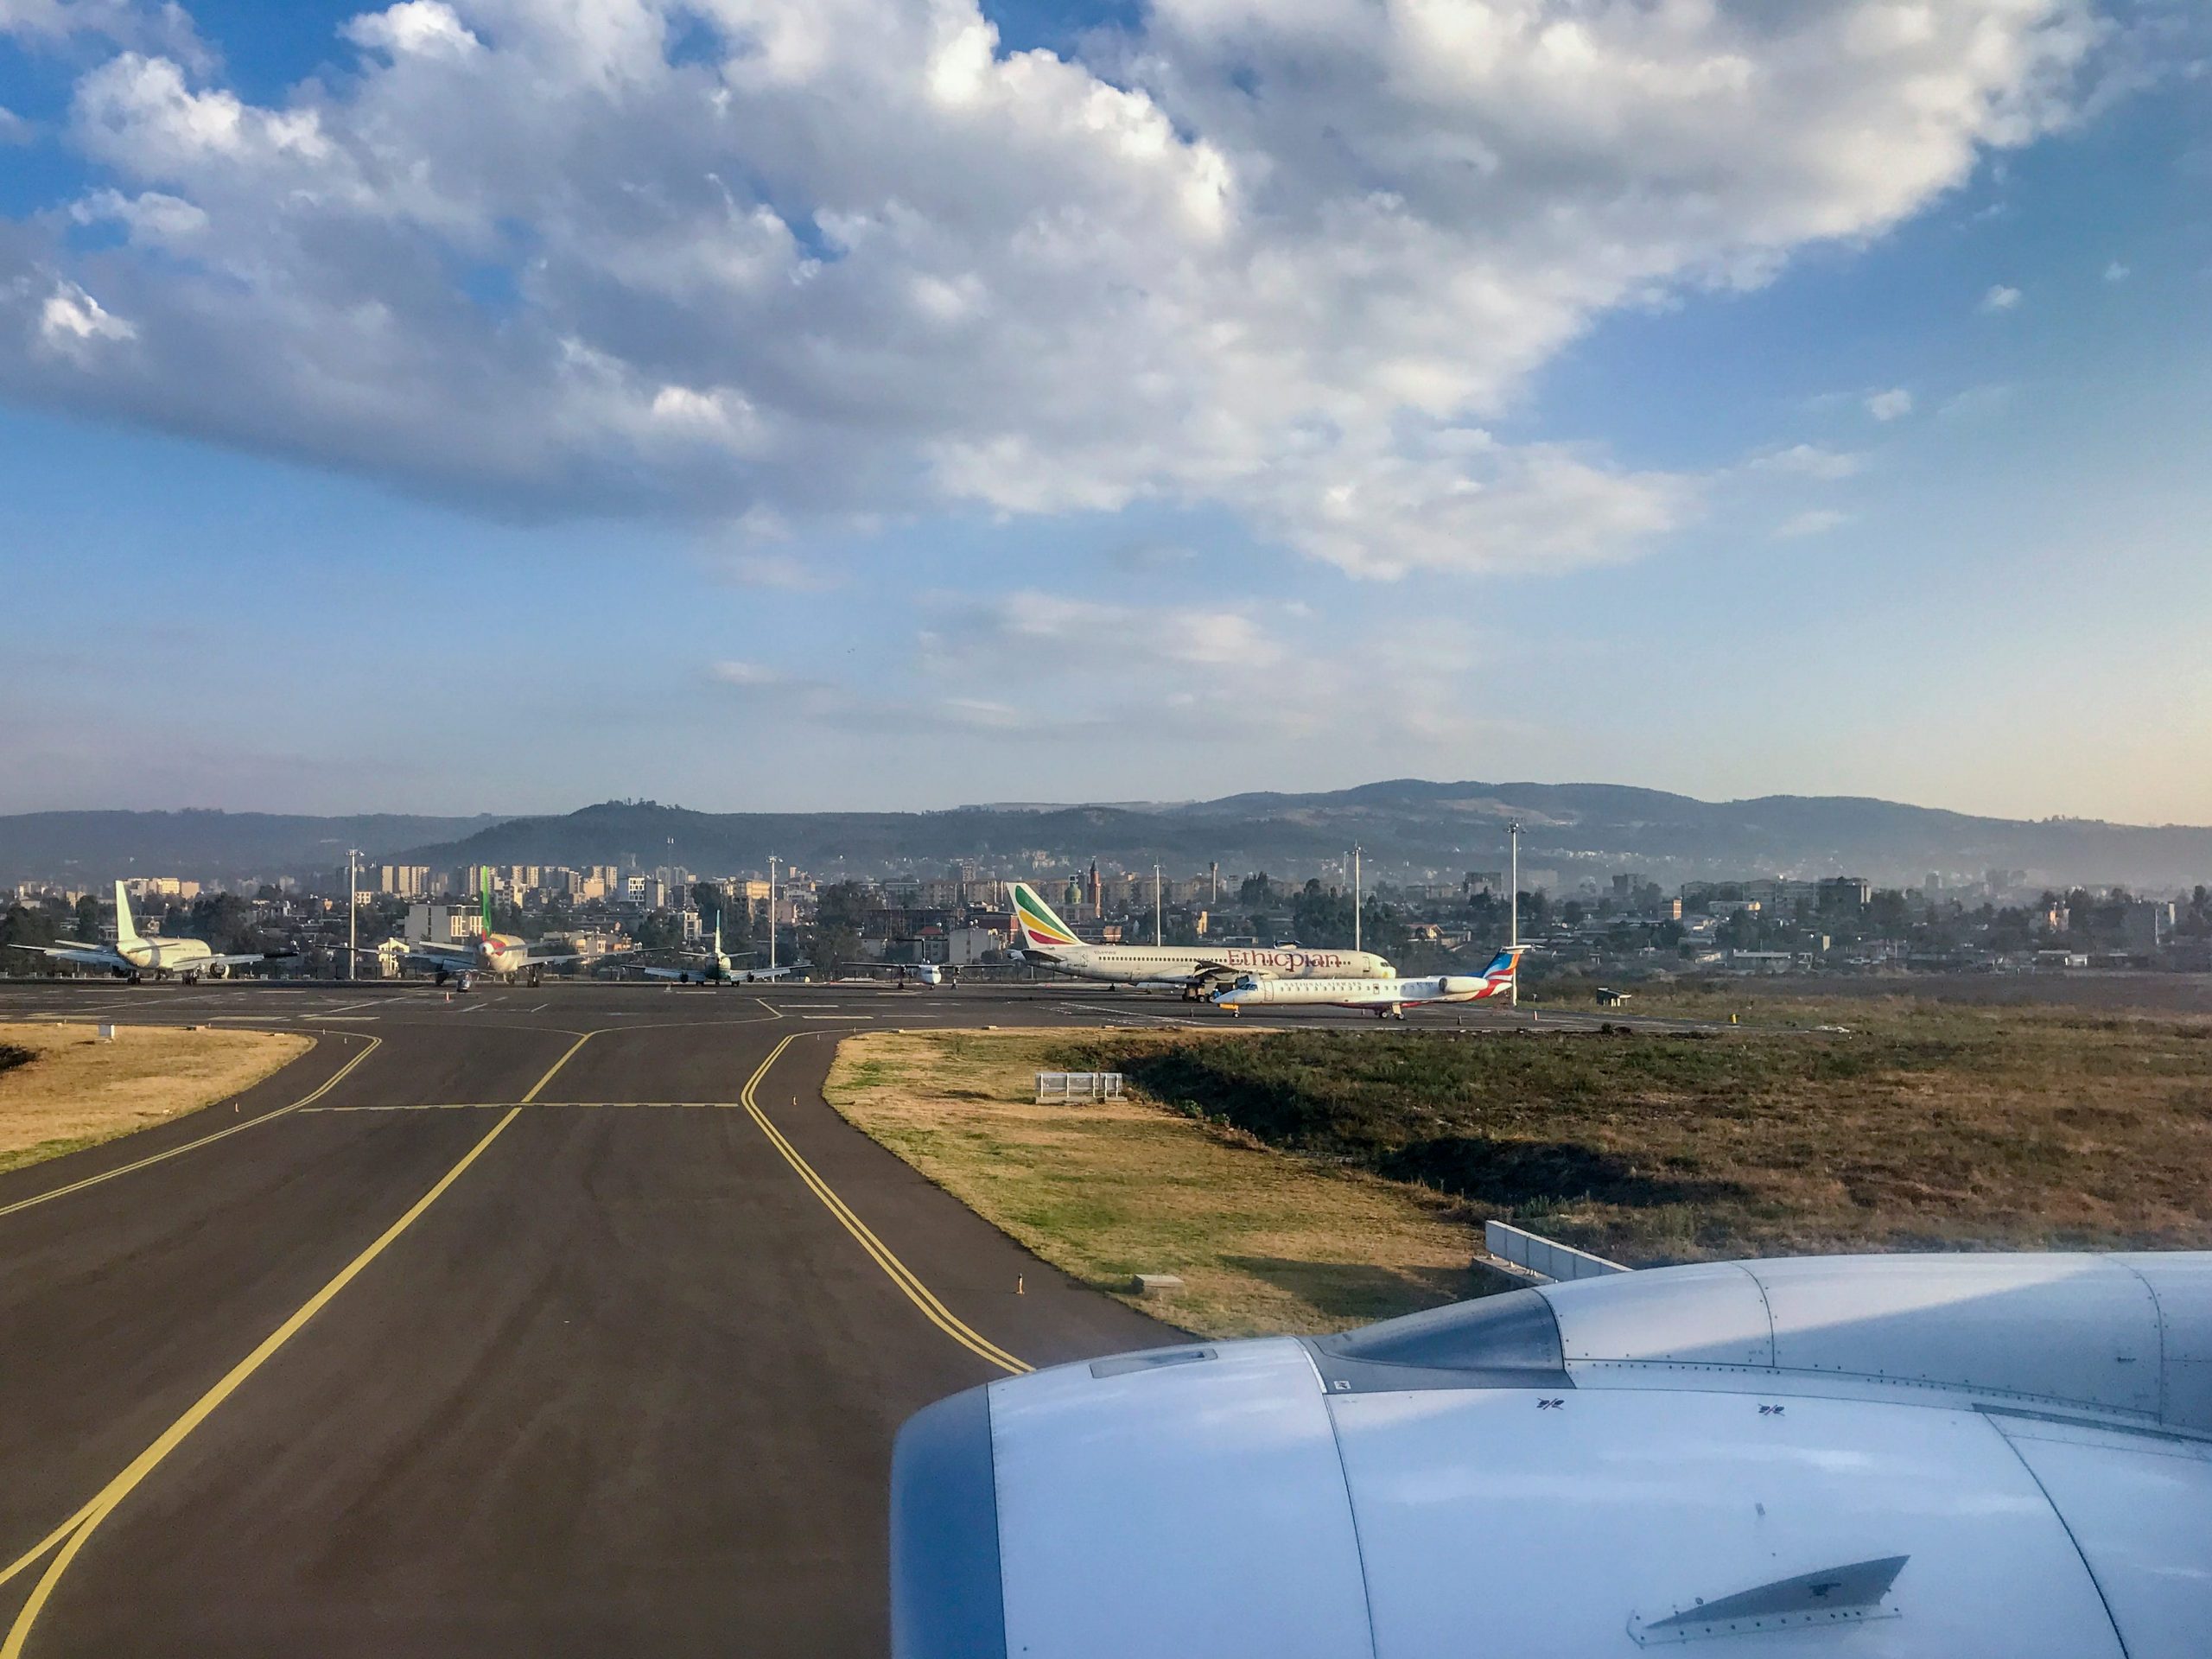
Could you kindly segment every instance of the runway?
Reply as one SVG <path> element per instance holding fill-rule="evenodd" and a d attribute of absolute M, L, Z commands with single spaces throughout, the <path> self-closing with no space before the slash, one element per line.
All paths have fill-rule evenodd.
<path fill-rule="evenodd" d="M 1013 1370 L 1171 1341 L 1179 1334 L 1056 1274 L 836 1118 L 819 1093 L 838 1036 L 872 1026 L 1210 1023 L 1215 1012 L 1107 990 L 553 985 L 448 995 L 421 986 L 0 986 L 0 1016 L 264 1025 L 315 1034 L 315 1051 L 235 1102 L 0 1180 L 0 1656 L 883 1653 L 887 1462 L 898 1423 L 933 1398 Z"/>

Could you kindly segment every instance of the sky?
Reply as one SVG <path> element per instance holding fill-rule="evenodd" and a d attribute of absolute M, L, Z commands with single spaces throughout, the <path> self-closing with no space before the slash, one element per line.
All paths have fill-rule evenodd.
<path fill-rule="evenodd" d="M 1335 788 L 1389 777 L 1625 782 L 1703 796 L 1858 793 L 1999 815 L 2212 823 L 2212 14 L 2192 1 L 1159 0 L 1154 4 L 947 0 L 407 0 L 397 5 L 0 0 L 0 539 L 10 660 L 0 681 L 0 811 L 97 806 L 531 813 L 634 796 L 713 810 L 884 809 Z"/>

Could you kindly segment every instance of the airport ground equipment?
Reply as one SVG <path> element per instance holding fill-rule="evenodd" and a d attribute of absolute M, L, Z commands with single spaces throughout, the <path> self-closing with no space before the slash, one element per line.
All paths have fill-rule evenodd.
<path fill-rule="evenodd" d="M 1322 1338 L 1204 1343 L 1057 1367 L 957 1394 L 916 1415 L 899 1436 L 891 1490 L 893 1636 L 898 1659 L 1103 1659 L 1163 1653 L 1185 1659 L 1586 1659 L 1686 1649 L 1722 1659 L 2198 1659 L 2212 1649 L 2212 1253 L 1884 1255 L 1716 1263 L 1630 1272 L 1504 1293 Z"/>

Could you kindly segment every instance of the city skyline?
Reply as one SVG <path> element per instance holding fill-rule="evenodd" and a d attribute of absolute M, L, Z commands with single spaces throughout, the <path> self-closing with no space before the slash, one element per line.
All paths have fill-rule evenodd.
<path fill-rule="evenodd" d="M 1348 786 L 1389 776 L 1593 779 L 1717 798 L 1848 793 L 2005 817 L 2212 824 L 2212 670 L 2193 646 L 2212 610 L 2202 454 L 2212 436 L 2209 25 L 2186 4 L 1833 5 L 1778 20 L 1728 9 L 1413 8 L 849 3 L 832 29 L 777 7 L 416 0 L 388 8 L 42 0 L 0 7 L 0 517 L 19 625 L 0 703 L 0 810 L 105 807 L 526 813 L 641 795 L 715 810 L 900 810 L 997 800 L 1166 800 Z"/>

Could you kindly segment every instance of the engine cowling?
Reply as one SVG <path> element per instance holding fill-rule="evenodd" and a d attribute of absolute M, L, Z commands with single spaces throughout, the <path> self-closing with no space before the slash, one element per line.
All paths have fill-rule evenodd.
<path fill-rule="evenodd" d="M 1445 976 L 1440 982 L 1440 988 L 1445 995 L 1469 995 L 1480 990 L 1484 983 L 1479 977 L 1469 976 Z"/>

